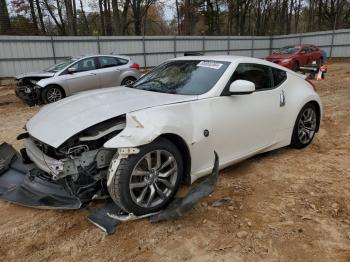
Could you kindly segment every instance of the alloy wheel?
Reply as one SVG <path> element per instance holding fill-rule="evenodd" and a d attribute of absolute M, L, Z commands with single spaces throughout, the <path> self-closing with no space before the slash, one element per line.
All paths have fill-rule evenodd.
<path fill-rule="evenodd" d="M 59 100 L 61 100 L 63 95 L 61 90 L 59 88 L 54 87 L 50 88 L 47 92 L 47 101 L 51 103 L 55 102 Z"/>
<path fill-rule="evenodd" d="M 134 83 L 134 80 L 130 79 L 127 79 L 124 83 L 124 85 L 130 85 Z"/>
<path fill-rule="evenodd" d="M 314 135 L 316 128 L 316 122 L 317 124 L 316 117 L 316 112 L 312 109 L 314 108 L 307 107 L 302 114 L 298 123 L 298 137 L 301 143 L 304 144 L 308 144 L 312 139 Z"/>
<path fill-rule="evenodd" d="M 178 166 L 175 157 L 169 152 L 165 150 L 155 150 L 148 153 L 141 158 L 135 166 L 130 177 L 129 186 L 130 194 L 132 199 L 135 204 L 141 207 L 146 208 L 157 206 L 166 201 L 175 189 L 178 173 Z"/>

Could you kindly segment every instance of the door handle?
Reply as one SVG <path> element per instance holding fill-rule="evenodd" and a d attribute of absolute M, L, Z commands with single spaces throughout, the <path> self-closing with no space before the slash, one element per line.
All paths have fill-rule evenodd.
<path fill-rule="evenodd" d="M 280 107 L 281 107 L 285 106 L 286 102 L 285 95 L 284 91 L 282 90 L 280 94 Z"/>

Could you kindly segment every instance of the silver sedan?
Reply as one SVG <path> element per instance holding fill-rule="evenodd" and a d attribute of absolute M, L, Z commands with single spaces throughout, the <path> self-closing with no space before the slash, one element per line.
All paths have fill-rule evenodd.
<path fill-rule="evenodd" d="M 132 84 L 135 80 L 139 78 L 140 74 L 139 70 L 140 66 L 128 57 L 117 55 L 97 55 L 93 56 L 85 56 L 66 59 L 45 70 L 38 72 L 23 74 L 15 77 L 17 81 L 16 95 L 30 105 L 55 102 L 65 97 L 81 91 L 107 87 Z"/>

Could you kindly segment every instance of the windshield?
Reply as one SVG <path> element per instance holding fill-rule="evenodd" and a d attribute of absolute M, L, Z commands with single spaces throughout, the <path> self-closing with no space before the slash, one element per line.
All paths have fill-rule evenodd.
<path fill-rule="evenodd" d="M 45 70 L 45 71 L 49 72 L 53 72 L 54 73 L 59 71 L 63 69 L 70 64 L 76 61 L 78 59 L 67 59 L 65 60 L 64 60 L 52 66 Z"/>
<path fill-rule="evenodd" d="M 173 61 L 167 62 L 159 66 L 130 86 L 138 89 L 166 93 L 188 95 L 199 95 L 207 92 L 215 85 L 227 68 L 230 63 L 228 62 L 200 60 L 179 60 L 177 61 Z"/>
<path fill-rule="evenodd" d="M 299 51 L 300 49 L 300 47 L 298 46 L 286 46 L 288 47 L 284 47 L 274 51 L 275 54 L 293 54 Z"/>

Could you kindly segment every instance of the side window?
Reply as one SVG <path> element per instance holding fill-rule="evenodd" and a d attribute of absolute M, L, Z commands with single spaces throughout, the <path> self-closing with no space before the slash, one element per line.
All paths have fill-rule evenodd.
<path fill-rule="evenodd" d="M 287 79 L 287 75 L 285 71 L 275 68 L 272 68 L 273 75 L 274 81 L 274 87 L 278 87 L 281 84 Z"/>
<path fill-rule="evenodd" d="M 232 78 L 232 82 L 236 80 L 245 80 L 253 82 L 255 85 L 256 90 L 260 90 L 269 89 L 273 88 L 273 77 L 271 68 L 267 66 L 259 64 L 243 63 L 242 63 L 237 66 Z"/>
<path fill-rule="evenodd" d="M 79 72 L 94 70 L 98 67 L 96 67 L 95 58 L 94 57 L 90 58 L 84 59 L 78 62 L 71 67 L 73 67 L 77 69 L 76 71 Z"/>
<path fill-rule="evenodd" d="M 119 58 L 116 59 L 119 61 L 119 65 L 124 65 L 128 63 L 129 61 L 130 60 Z"/>
<path fill-rule="evenodd" d="M 303 47 L 302 51 L 306 52 L 305 53 L 309 52 L 309 48 L 307 47 Z"/>
<path fill-rule="evenodd" d="M 100 65 L 101 68 L 105 68 L 117 66 L 119 65 L 119 60 L 118 62 L 117 58 L 113 57 L 98 57 Z"/>

